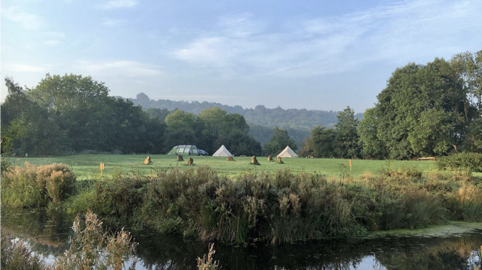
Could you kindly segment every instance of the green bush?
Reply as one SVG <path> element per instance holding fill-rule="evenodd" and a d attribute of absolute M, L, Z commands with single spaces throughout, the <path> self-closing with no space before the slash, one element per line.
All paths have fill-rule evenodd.
<path fill-rule="evenodd" d="M 474 172 L 482 172 L 482 153 L 460 152 L 462 153 L 458 153 L 448 156 L 439 158 L 437 161 L 437 165 L 440 170 L 453 169 L 468 169 Z"/>
<path fill-rule="evenodd" d="M 2 233 L 1 242 L 1 270 L 16 270 L 20 269 L 31 270 L 40 270 L 47 269 L 45 264 L 41 260 L 40 256 L 33 254 L 23 242 L 14 241 Z"/>
<path fill-rule="evenodd" d="M 7 172 L 11 170 L 12 168 L 12 162 L 11 162 L 7 159 L 3 157 L 1 159 L 0 165 L 1 163 L 1 173 Z"/>
<path fill-rule="evenodd" d="M 45 206 L 50 202 L 58 204 L 72 193 L 76 179 L 67 166 L 62 164 L 53 164 L 36 167 L 26 162 L 25 166 L 14 167 L 8 171 L 2 173 L 2 181 L 1 185 L 2 191 L 2 204 L 6 206 L 15 207 L 38 207 Z"/>
<path fill-rule="evenodd" d="M 294 174 L 288 169 L 274 173 L 258 172 L 245 172 L 232 179 L 220 176 L 212 168 L 201 166 L 195 169 L 160 171 L 156 177 L 142 178 L 135 175 L 119 176 L 108 180 L 97 180 L 79 185 L 76 195 L 71 197 L 63 206 L 71 212 L 85 212 L 90 209 L 98 214 L 108 224 L 118 228 L 128 225 L 132 229 L 150 230 L 163 233 L 172 233 L 204 241 L 216 241 L 234 243 L 258 242 L 273 243 L 285 243 L 312 239 L 358 237 L 370 231 L 404 228 L 420 228 L 435 224 L 442 224 L 449 220 L 479 221 L 482 216 L 482 186 L 467 176 L 451 172 L 435 172 L 423 177 L 413 168 L 404 168 L 395 173 L 379 175 L 367 175 L 360 179 L 343 180 L 338 179 L 328 180 L 322 176 L 304 173 Z M 20 183 L 31 181 L 43 183 L 40 179 L 50 179 L 57 174 L 29 173 L 24 167 Z"/>

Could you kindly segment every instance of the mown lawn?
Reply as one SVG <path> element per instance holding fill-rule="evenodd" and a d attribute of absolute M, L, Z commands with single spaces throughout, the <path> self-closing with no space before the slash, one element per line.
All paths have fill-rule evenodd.
<path fill-rule="evenodd" d="M 69 165 L 77 176 L 77 180 L 94 179 L 100 177 L 100 162 L 105 164 L 104 176 L 112 176 L 114 172 L 119 171 L 123 174 L 130 173 L 145 175 L 155 174 L 157 171 L 178 168 L 182 170 L 202 166 L 209 166 L 215 169 L 220 175 L 235 176 L 246 171 L 253 171 L 257 172 L 268 171 L 273 172 L 282 169 L 289 168 L 294 172 L 300 172 L 315 173 L 331 177 L 341 177 L 349 175 L 353 177 L 357 177 L 369 172 L 373 174 L 377 174 L 384 168 L 391 167 L 394 171 L 401 167 L 409 167 L 425 172 L 436 169 L 435 162 L 427 161 L 352 160 L 352 169 L 350 173 L 349 159 L 318 159 L 296 158 L 283 158 L 284 164 L 278 164 L 274 161 L 268 162 L 266 157 L 258 157 L 260 166 L 249 165 L 251 157 L 235 157 L 233 162 L 227 161 L 226 158 L 207 156 L 191 156 L 194 160 L 194 166 L 189 166 L 185 165 L 188 156 L 184 156 L 185 162 L 177 162 L 175 156 L 159 155 L 151 155 L 152 165 L 146 165 L 142 164 L 147 155 L 74 155 L 68 156 L 37 158 L 33 157 L 25 158 L 7 158 L 16 165 L 21 165 L 28 162 L 35 165 L 40 165 L 56 163 L 63 163 Z"/>

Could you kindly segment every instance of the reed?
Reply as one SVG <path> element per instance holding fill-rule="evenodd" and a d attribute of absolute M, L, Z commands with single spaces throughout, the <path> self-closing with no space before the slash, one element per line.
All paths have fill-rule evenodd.
<path fill-rule="evenodd" d="M 26 162 L 24 166 L 18 166 L 6 171 L 2 172 L 2 181 L 1 185 L 2 191 L 2 204 L 9 207 L 40 207 L 45 206 L 49 203 L 58 204 L 69 196 L 73 191 L 76 180 L 75 176 L 65 164 L 54 164 L 41 166 L 37 167 Z"/>

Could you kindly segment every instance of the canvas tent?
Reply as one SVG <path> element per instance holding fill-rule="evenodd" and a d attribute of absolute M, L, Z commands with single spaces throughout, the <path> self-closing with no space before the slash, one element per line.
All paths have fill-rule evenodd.
<path fill-rule="evenodd" d="M 287 158 L 292 157 L 297 158 L 298 156 L 288 145 L 281 153 L 276 156 L 279 157 L 285 157 Z"/>
<path fill-rule="evenodd" d="M 198 155 L 199 153 L 198 148 L 194 145 L 177 145 L 176 147 L 175 145 L 172 149 L 167 155 Z"/>
<path fill-rule="evenodd" d="M 213 155 L 214 156 L 233 156 L 223 144 Z"/>

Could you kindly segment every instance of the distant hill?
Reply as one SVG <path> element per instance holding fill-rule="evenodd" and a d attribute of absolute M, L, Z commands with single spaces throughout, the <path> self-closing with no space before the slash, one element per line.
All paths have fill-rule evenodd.
<path fill-rule="evenodd" d="M 312 127 L 319 125 L 323 125 L 328 128 L 333 127 L 337 122 L 336 116 L 339 111 L 306 110 L 308 109 L 283 109 L 279 107 L 272 109 L 267 108 L 261 104 L 252 109 L 246 109 L 240 106 L 231 106 L 213 102 L 196 102 L 176 101 L 160 99 L 156 101 L 151 99 L 144 93 L 139 93 L 135 99 L 129 99 L 136 105 L 141 105 L 144 109 L 151 108 L 167 109 L 169 110 L 180 109 L 187 112 L 191 112 L 197 114 L 206 109 L 217 106 L 229 113 L 237 113 L 243 115 L 250 126 L 255 125 L 271 128 L 277 127 L 283 129 L 289 129 L 310 131 Z M 354 116 L 361 119 L 363 114 L 359 113 Z"/>
<path fill-rule="evenodd" d="M 145 109 L 151 108 L 166 109 L 170 111 L 177 109 L 197 114 L 206 109 L 217 106 L 229 113 L 237 113 L 243 115 L 250 126 L 250 134 L 263 145 L 268 142 L 273 134 L 273 128 L 277 127 L 288 131 L 289 136 L 297 142 L 299 148 L 305 137 L 309 137 L 312 127 L 319 125 L 323 125 L 328 128 L 333 128 L 337 122 L 336 116 L 339 111 L 328 111 L 300 109 L 283 109 L 279 107 L 272 109 L 267 108 L 261 104 L 252 109 L 246 109 L 240 106 L 231 106 L 213 102 L 196 102 L 176 101 L 160 99 L 156 101 L 151 99 L 144 93 L 139 93 L 135 99 L 129 99 L 136 105 L 140 105 Z M 363 114 L 359 113 L 354 116 L 361 120 Z"/>

